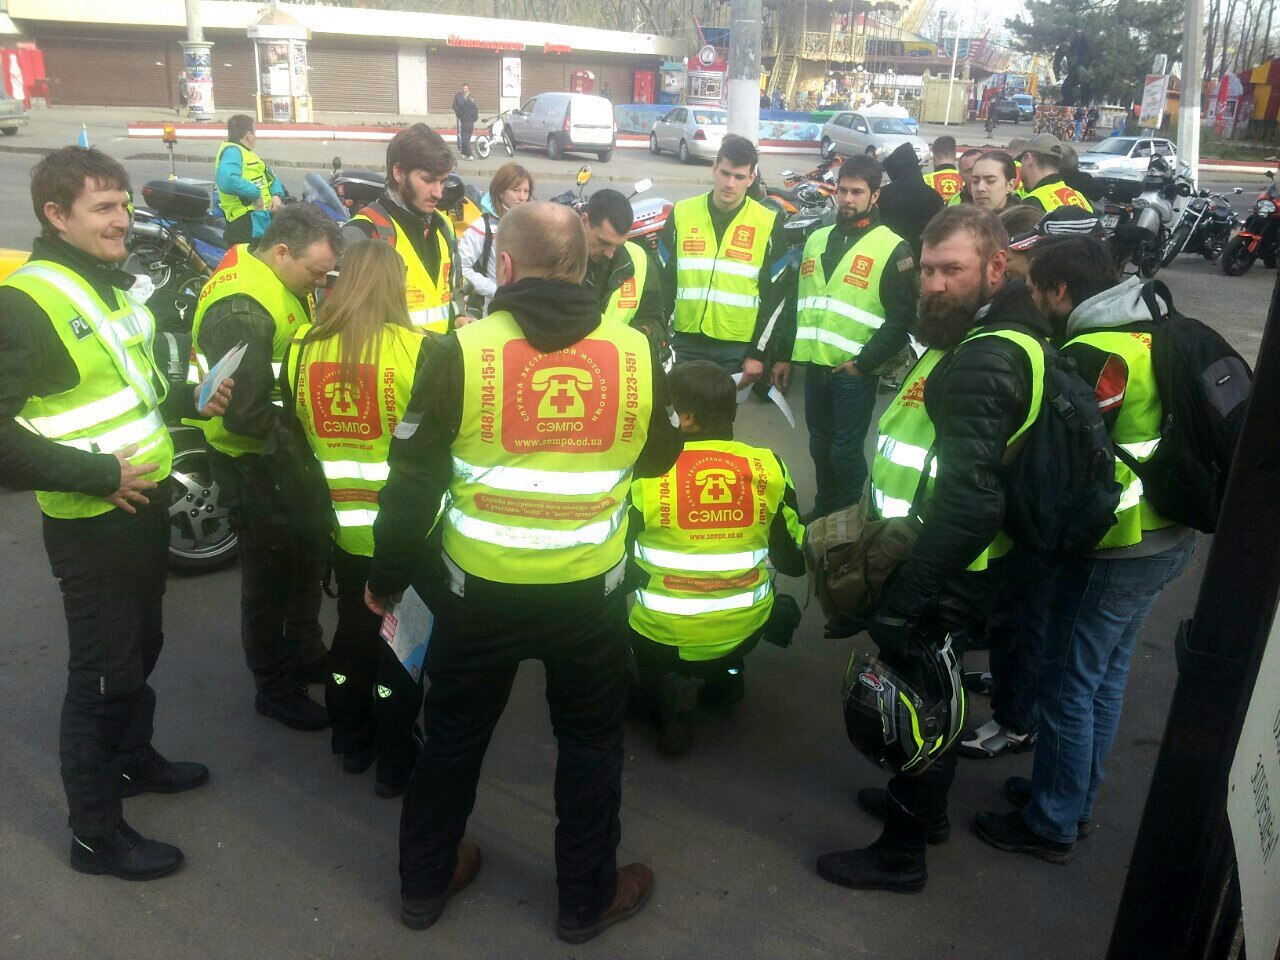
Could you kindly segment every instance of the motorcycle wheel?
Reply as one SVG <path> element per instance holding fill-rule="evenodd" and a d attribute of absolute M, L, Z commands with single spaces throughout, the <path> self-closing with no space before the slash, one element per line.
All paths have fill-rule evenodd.
<path fill-rule="evenodd" d="M 208 449 L 202 433 L 193 429 L 174 430 L 175 450 L 171 475 L 169 567 L 176 572 L 195 573 L 218 569 L 233 563 L 238 553 L 238 540 L 230 524 L 228 510 L 221 502 L 219 485 L 213 481 Z"/>
<path fill-rule="evenodd" d="M 1220 265 L 1224 273 L 1229 276 L 1240 276 L 1247 272 L 1253 264 L 1255 257 L 1246 247 L 1246 239 L 1238 234 L 1227 243 L 1220 258 Z"/>
<path fill-rule="evenodd" d="M 1139 277 L 1144 280 L 1151 280 L 1156 276 L 1162 264 L 1162 255 L 1164 248 L 1158 241 L 1141 245 L 1135 255 L 1134 261 Z"/>
<path fill-rule="evenodd" d="M 1167 267 L 1171 265 L 1178 255 L 1182 252 L 1191 232 L 1191 227 L 1187 224 L 1180 224 L 1173 232 L 1164 247 L 1160 262 L 1160 267 Z"/>
<path fill-rule="evenodd" d="M 488 138 L 483 136 L 478 138 L 475 143 L 476 152 L 481 159 L 486 159 L 490 156 L 491 150 L 490 142 Z"/>
<path fill-rule="evenodd" d="M 173 277 L 173 268 L 168 262 L 166 248 L 146 241 L 138 241 L 129 245 L 128 250 L 131 258 L 136 257 L 157 290 L 166 286 Z"/>

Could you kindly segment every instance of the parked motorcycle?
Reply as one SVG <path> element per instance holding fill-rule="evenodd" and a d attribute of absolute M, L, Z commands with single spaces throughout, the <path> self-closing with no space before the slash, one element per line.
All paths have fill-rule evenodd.
<path fill-rule="evenodd" d="M 1104 204 L 1103 226 L 1112 230 L 1111 247 L 1118 266 L 1122 269 L 1131 264 L 1143 279 L 1153 279 L 1161 266 L 1174 219 L 1174 208 L 1179 197 L 1190 197 L 1194 191 L 1190 168 L 1183 163 L 1176 173 L 1164 159 L 1158 156 L 1151 159 L 1140 194 L 1130 202 Z"/>
<path fill-rule="evenodd" d="M 475 144 L 476 152 L 481 159 L 487 159 L 490 155 L 494 146 L 500 143 L 509 157 L 514 156 L 514 146 L 510 137 L 504 135 L 506 127 L 506 118 L 512 111 L 506 111 L 496 116 L 481 122 L 487 133 L 482 133 L 475 138 Z"/>
<path fill-rule="evenodd" d="M 838 154 L 833 154 L 808 173 L 801 174 L 788 170 L 782 171 L 783 185 L 773 187 L 763 186 L 764 200 L 772 200 L 778 209 L 788 216 L 819 211 L 828 207 L 834 208 L 834 196 L 836 191 L 838 171 L 845 158 Z"/>
<path fill-rule="evenodd" d="M 659 233 L 672 212 L 674 204 L 663 197 L 650 197 L 636 202 L 635 197 L 652 189 L 653 182 L 647 178 L 636 182 L 627 199 L 632 200 L 633 222 L 626 239 L 633 240 L 652 252 L 656 251 Z M 585 192 L 585 188 L 592 178 L 592 171 L 589 165 L 583 165 L 576 176 L 576 187 L 552 197 L 551 202 L 559 203 L 570 207 L 579 213 L 585 213 L 589 199 Z"/>
<path fill-rule="evenodd" d="M 1240 276 L 1247 272 L 1259 256 L 1263 261 L 1264 266 L 1270 268 L 1275 267 L 1280 253 L 1280 186 L 1275 183 L 1275 171 L 1267 171 L 1265 175 L 1272 181 L 1258 196 L 1251 212 L 1237 234 L 1228 241 L 1222 252 L 1219 262 L 1224 273 L 1229 276 Z"/>
<path fill-rule="evenodd" d="M 1240 221 L 1232 206 L 1225 196 L 1202 189 L 1186 205 L 1164 248 L 1161 266 L 1168 267 L 1180 253 L 1198 253 L 1211 262 L 1216 262 Z M 1241 194 L 1243 189 L 1238 187 L 1233 190 L 1233 195 Z"/>

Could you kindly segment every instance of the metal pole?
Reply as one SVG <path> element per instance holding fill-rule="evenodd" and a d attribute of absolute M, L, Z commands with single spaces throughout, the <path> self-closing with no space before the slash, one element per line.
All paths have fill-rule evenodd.
<path fill-rule="evenodd" d="M 1181 162 L 1189 164 L 1193 181 L 1198 182 L 1200 151 L 1200 117 L 1202 86 L 1201 82 L 1204 45 L 1204 0 L 1185 0 L 1184 11 L 1184 36 L 1182 56 L 1182 85 L 1179 109 L 1178 128 L 1178 154 Z"/>
<path fill-rule="evenodd" d="M 761 65 L 761 36 L 762 0 L 732 0 L 730 11 L 731 19 L 730 50 L 727 74 L 728 131 L 745 137 L 754 143 L 758 140 L 759 122 L 759 80 Z"/>
<path fill-rule="evenodd" d="M 946 110 L 944 125 L 949 125 L 952 109 L 953 97 L 959 42 L 959 16 L 957 12 L 954 16 L 954 25 L 955 33 L 953 37 L 953 52 Z"/>

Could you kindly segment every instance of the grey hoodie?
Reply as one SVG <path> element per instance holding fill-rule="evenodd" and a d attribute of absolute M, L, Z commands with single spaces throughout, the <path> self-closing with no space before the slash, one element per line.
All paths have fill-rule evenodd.
<path fill-rule="evenodd" d="M 1070 340 L 1084 333 L 1113 329 L 1137 323 L 1152 322 L 1151 312 L 1142 295 L 1144 283 L 1138 276 L 1133 276 L 1083 302 L 1074 308 L 1067 319 L 1065 340 Z M 1146 557 L 1161 553 L 1179 544 L 1191 534 L 1190 528 L 1175 524 L 1167 528 L 1144 532 L 1142 540 L 1132 546 L 1096 551 L 1086 555 L 1088 559 L 1113 560 Z M 1170 305 L 1157 296 L 1163 314 Z"/>

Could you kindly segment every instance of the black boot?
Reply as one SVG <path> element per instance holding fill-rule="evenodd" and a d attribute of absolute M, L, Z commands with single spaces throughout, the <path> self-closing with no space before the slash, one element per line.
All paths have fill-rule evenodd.
<path fill-rule="evenodd" d="M 819 857 L 816 867 L 821 876 L 831 882 L 854 889 L 879 890 L 901 893 L 917 893 L 924 889 L 927 881 L 926 856 L 926 839 L 931 826 L 929 822 L 910 813 L 889 794 L 887 803 L 885 827 L 880 837 L 867 848 L 826 854 Z"/>
<path fill-rule="evenodd" d="M 255 707 L 257 712 L 264 716 L 278 721 L 290 728 L 306 731 L 317 731 L 328 727 L 328 716 L 325 708 L 308 696 L 305 687 L 296 687 L 282 694 L 271 696 L 267 696 L 260 692 L 255 697 Z"/>
<path fill-rule="evenodd" d="M 688 751 L 692 742 L 692 724 L 693 716 L 704 681 L 668 672 L 659 679 L 657 697 L 658 704 L 659 748 L 667 756 L 680 756 Z"/>
<path fill-rule="evenodd" d="M 136 796 L 145 792 L 168 794 L 182 792 L 202 785 L 209 780 L 209 770 L 205 765 L 193 762 L 172 762 L 167 760 L 150 745 L 124 759 L 121 795 L 126 798 Z"/>
<path fill-rule="evenodd" d="M 99 838 L 83 838 L 74 836 L 71 846 L 70 863 L 73 869 L 86 874 L 107 875 L 127 880 L 141 881 L 159 878 L 174 872 L 183 862 L 183 854 L 176 846 L 144 838 L 121 820 L 112 834 Z"/>
<path fill-rule="evenodd" d="M 864 788 L 857 792 L 857 802 L 864 810 L 878 820 L 884 821 L 889 800 L 888 790 L 881 788 Z M 928 845 L 937 845 L 946 841 L 950 836 L 951 826 L 948 816 L 944 813 L 931 824 L 927 838 Z"/>

